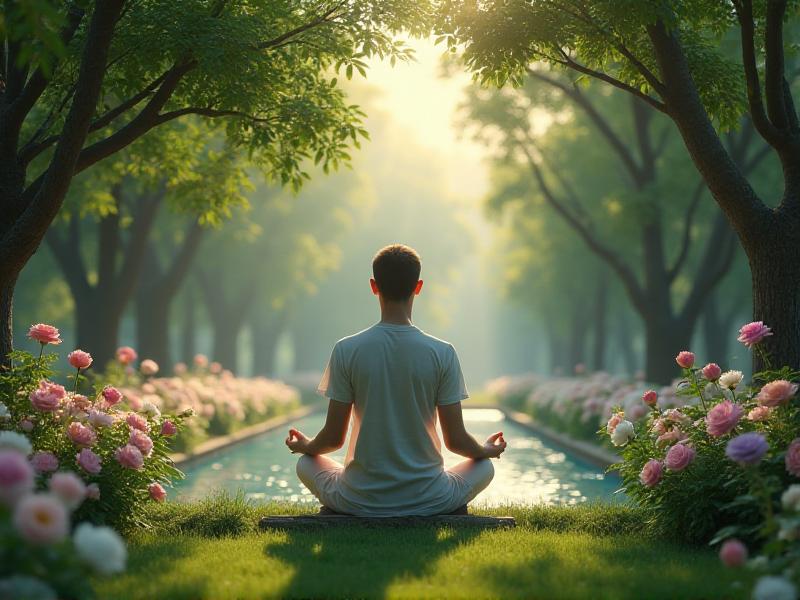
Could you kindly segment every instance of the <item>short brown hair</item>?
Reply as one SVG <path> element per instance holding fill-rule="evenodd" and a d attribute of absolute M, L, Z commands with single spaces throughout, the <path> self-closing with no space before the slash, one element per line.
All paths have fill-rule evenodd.
<path fill-rule="evenodd" d="M 411 247 L 401 244 L 394 244 L 385 247 L 378 251 L 372 261 L 373 275 L 382 296 L 389 300 L 400 301 L 407 300 L 413 293 L 418 282 L 421 269 L 421 262 L 419 254 Z"/>

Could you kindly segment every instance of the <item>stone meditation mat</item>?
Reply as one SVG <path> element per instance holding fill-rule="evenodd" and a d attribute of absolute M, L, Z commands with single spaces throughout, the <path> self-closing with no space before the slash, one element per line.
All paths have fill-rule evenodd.
<path fill-rule="evenodd" d="M 259 525 L 261 530 L 288 529 L 319 527 L 353 526 L 370 527 L 391 527 L 450 526 L 455 528 L 474 527 L 485 529 L 512 528 L 516 526 L 515 518 L 510 516 L 498 517 L 471 515 L 444 515 L 423 517 L 419 516 L 387 517 L 358 517 L 347 515 L 320 515 L 282 516 L 268 516 L 261 519 Z"/>

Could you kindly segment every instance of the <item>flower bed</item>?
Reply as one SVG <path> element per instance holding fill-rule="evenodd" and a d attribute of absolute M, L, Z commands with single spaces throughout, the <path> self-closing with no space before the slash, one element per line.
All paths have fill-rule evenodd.
<path fill-rule="evenodd" d="M 685 405 L 677 409 L 664 410 L 651 401 L 648 416 L 635 424 L 627 419 L 627 412 L 619 406 L 607 423 L 606 434 L 621 449 L 623 460 L 619 466 L 625 492 L 646 511 L 648 523 L 661 533 L 667 533 L 692 542 L 721 543 L 720 558 L 732 568 L 747 563 L 748 545 L 760 554 L 748 564 L 765 574 L 755 585 L 754 598 L 797 598 L 797 585 L 800 581 L 800 408 L 798 402 L 800 372 L 789 368 L 772 369 L 767 356 L 762 354 L 768 369 L 754 375 L 752 385 L 744 386 L 742 372 L 726 371 L 713 363 L 696 369 L 694 354 L 682 350 L 675 359 L 683 374 L 678 392 Z M 760 321 L 746 325 L 740 331 L 739 341 L 761 353 L 760 341 L 773 333 Z"/>

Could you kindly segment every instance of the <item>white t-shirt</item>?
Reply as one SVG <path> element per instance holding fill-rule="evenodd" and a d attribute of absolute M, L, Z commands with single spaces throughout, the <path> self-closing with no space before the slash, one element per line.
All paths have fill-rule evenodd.
<path fill-rule="evenodd" d="M 412 325 L 380 323 L 337 342 L 318 389 L 319 393 L 332 400 L 354 404 L 351 434 L 343 473 L 336 481 L 335 489 L 328 491 L 338 496 L 336 505 L 356 515 L 430 515 L 453 509 L 454 498 L 462 497 L 463 481 L 444 472 L 440 441 L 436 428 L 437 417 L 436 406 L 457 403 L 468 397 L 458 358 L 452 345 L 427 334 Z"/>

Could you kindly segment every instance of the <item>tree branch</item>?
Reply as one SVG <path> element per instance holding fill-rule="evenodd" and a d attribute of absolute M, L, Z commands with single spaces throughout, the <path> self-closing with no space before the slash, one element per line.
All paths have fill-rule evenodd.
<path fill-rule="evenodd" d="M 673 282 L 682 268 L 688 255 L 691 244 L 691 231 L 694 220 L 694 216 L 699 205 L 699 202 L 706 188 L 705 182 L 701 179 L 696 186 L 694 191 L 684 219 L 684 224 L 681 247 L 678 255 L 672 267 L 668 269 L 667 275 L 669 283 Z"/>
<path fill-rule="evenodd" d="M 297 36 L 305 32 L 326 22 L 336 11 L 347 3 L 345 0 L 335 5 L 327 11 L 318 17 L 270 40 L 262 42 L 257 45 L 257 49 L 270 49 L 279 46 L 288 40 Z"/>
<path fill-rule="evenodd" d="M 176 293 L 188 273 L 205 233 L 205 229 L 201 227 L 198 221 L 194 220 L 188 229 L 180 251 L 167 270 L 166 274 L 161 278 L 158 286 L 163 293 L 171 297 Z"/>
<path fill-rule="evenodd" d="M 785 75 L 783 37 L 783 22 L 787 6 L 786 0 L 768 0 L 766 4 L 766 25 L 764 35 L 765 57 L 765 94 L 769 119 L 776 128 L 780 130 L 788 129 L 789 125 L 788 111 L 790 107 L 786 105 L 784 90 Z M 794 113 L 794 106 L 790 108 Z M 788 99 L 791 103 L 791 94 Z"/>
<path fill-rule="evenodd" d="M 260 117 L 239 111 L 233 110 L 220 110 L 211 108 L 195 107 L 187 107 L 178 109 L 165 113 L 159 114 L 157 118 L 157 124 L 162 124 L 174 119 L 190 114 L 195 114 L 201 116 L 212 118 L 229 117 L 236 117 L 249 120 L 255 123 L 269 123 L 277 121 L 277 117 Z"/>
<path fill-rule="evenodd" d="M 44 240 L 50 249 L 55 260 L 76 299 L 82 299 L 92 292 L 80 248 L 80 221 L 78 215 L 72 215 L 67 226 L 67 236 L 64 240 L 59 231 L 59 227 L 53 226 L 49 228 Z"/>

